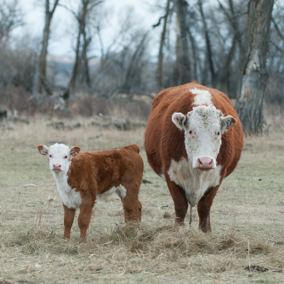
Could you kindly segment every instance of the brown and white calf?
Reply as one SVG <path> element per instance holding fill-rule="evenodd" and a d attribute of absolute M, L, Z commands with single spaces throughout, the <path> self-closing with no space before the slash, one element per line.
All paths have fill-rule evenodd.
<path fill-rule="evenodd" d="M 70 233 L 74 218 L 76 209 L 81 209 L 78 218 L 78 223 L 80 230 L 80 238 L 85 239 L 90 222 L 92 213 L 92 209 L 95 203 L 96 199 L 109 195 L 115 192 L 121 199 L 123 205 L 125 222 L 130 221 L 141 221 L 141 214 L 142 206 L 138 198 L 139 190 L 142 180 L 144 166 L 143 161 L 139 153 L 139 146 L 135 144 L 127 146 L 117 150 L 107 150 L 96 152 L 88 152 L 80 153 L 80 147 L 74 147 L 70 149 L 67 145 L 57 143 L 49 147 L 42 145 L 37 147 L 40 154 L 48 156 L 49 166 L 55 180 L 58 192 L 62 201 L 64 209 L 64 223 L 65 229 L 63 238 L 70 239 Z"/>
<path fill-rule="evenodd" d="M 220 91 L 203 86 L 195 82 L 180 86 L 166 89 L 155 97 L 152 104 L 152 109 L 145 132 L 145 148 L 149 164 L 158 175 L 165 179 L 174 202 L 177 222 L 183 224 L 188 208 L 188 203 L 193 207 L 196 203 L 199 216 L 199 226 L 204 232 L 211 231 L 210 216 L 210 210 L 213 200 L 222 181 L 226 177 L 235 169 L 241 154 L 243 142 L 243 136 L 241 123 L 228 97 Z"/>

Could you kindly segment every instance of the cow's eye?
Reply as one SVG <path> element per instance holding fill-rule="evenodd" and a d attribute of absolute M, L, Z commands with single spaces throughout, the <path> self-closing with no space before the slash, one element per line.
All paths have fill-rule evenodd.
<path fill-rule="evenodd" d="M 64 159 L 67 159 L 67 156 L 65 156 Z"/>
<path fill-rule="evenodd" d="M 52 155 L 49 155 L 50 158 L 52 158 Z"/>
<path fill-rule="evenodd" d="M 217 132 L 217 136 L 221 135 L 220 134 L 220 132 Z"/>
<path fill-rule="evenodd" d="M 192 134 L 192 130 L 189 130 L 189 134 Z"/>

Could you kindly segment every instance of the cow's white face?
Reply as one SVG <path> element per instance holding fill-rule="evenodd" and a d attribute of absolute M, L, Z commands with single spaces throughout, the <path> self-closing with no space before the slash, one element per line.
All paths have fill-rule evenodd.
<path fill-rule="evenodd" d="M 179 129 L 184 131 L 185 137 L 185 145 L 188 157 L 192 164 L 193 168 L 197 168 L 203 170 L 213 169 L 216 168 L 216 161 L 221 145 L 221 136 L 232 126 L 237 122 L 231 115 L 224 117 L 220 110 L 218 110 L 213 106 L 199 106 L 192 108 L 194 109 L 185 116 L 181 113 L 174 113 L 172 116 L 172 121 Z"/>
<path fill-rule="evenodd" d="M 63 144 L 60 144 L 56 143 L 48 148 L 47 146 L 43 145 L 41 145 L 37 147 L 39 152 L 43 155 L 47 155 L 49 160 L 49 166 L 51 171 L 57 174 L 63 173 L 67 174 L 71 161 L 72 157 L 76 155 L 80 152 L 80 147 L 74 147 L 70 149 L 69 148 L 69 147 Z"/>

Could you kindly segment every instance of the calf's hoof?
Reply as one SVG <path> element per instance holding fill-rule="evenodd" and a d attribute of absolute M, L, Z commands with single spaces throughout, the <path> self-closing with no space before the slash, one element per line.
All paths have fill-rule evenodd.
<path fill-rule="evenodd" d="M 79 243 L 86 243 L 87 239 L 87 237 L 83 238 L 80 237 Z"/>

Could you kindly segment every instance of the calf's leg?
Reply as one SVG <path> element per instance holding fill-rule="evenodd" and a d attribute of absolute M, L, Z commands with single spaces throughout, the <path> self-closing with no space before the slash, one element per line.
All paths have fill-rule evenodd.
<path fill-rule="evenodd" d="M 94 203 L 87 199 L 88 200 L 82 200 L 82 202 L 80 206 L 80 213 L 78 217 L 78 225 L 80 229 L 80 239 L 82 240 L 86 239 L 87 235 L 87 230 L 89 226 L 92 214 L 92 210 Z"/>
<path fill-rule="evenodd" d="M 210 213 L 210 210 L 213 203 L 214 198 L 220 185 L 220 183 L 218 186 L 210 188 L 208 190 L 200 200 L 198 203 L 197 208 L 197 209 L 199 216 L 199 230 L 200 228 L 204 233 L 211 232 Z"/>
<path fill-rule="evenodd" d="M 63 204 L 64 210 L 64 225 L 65 227 L 64 234 L 63 238 L 66 239 L 70 239 L 71 228 L 74 220 L 75 212 L 76 211 L 75 209 L 71 209 L 69 208 Z"/>
<path fill-rule="evenodd" d="M 123 199 L 121 196 L 121 200 L 123 205 L 125 222 L 133 221 L 135 222 L 137 221 L 141 221 L 141 214 L 142 206 L 138 198 L 139 187 L 138 183 L 134 185 L 129 185 L 126 187 L 126 195 Z M 130 188 L 130 190 L 127 189 Z"/>

